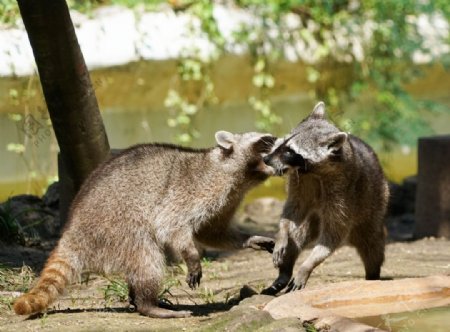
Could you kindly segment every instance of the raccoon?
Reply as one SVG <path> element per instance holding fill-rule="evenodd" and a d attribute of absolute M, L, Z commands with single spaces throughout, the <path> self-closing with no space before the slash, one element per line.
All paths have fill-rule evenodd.
<path fill-rule="evenodd" d="M 15 314 L 26 315 L 43 311 L 61 294 L 64 288 L 84 270 L 105 274 L 120 273 L 124 275 L 129 286 L 131 300 L 140 314 L 160 318 L 189 316 L 191 311 L 176 311 L 158 307 L 158 294 L 164 274 L 166 253 L 177 253 L 185 261 L 188 270 L 186 281 L 191 288 L 198 286 L 202 275 L 199 249 L 206 247 L 225 249 L 237 249 L 249 247 L 271 251 L 274 245 L 274 239 L 243 233 L 233 227 L 230 221 L 246 191 L 263 181 L 275 171 L 261 160 L 270 150 L 275 140 L 271 135 L 255 133 L 234 134 L 220 130 L 215 136 L 218 146 L 207 149 L 192 149 L 166 144 L 145 144 L 132 147 L 102 164 L 88 177 L 75 198 L 69 212 L 68 222 L 56 247 L 48 259 L 37 283 L 30 291 L 17 299 L 14 304 Z"/>
<path fill-rule="evenodd" d="M 341 131 L 325 118 L 325 104 L 321 101 L 315 107 L 312 113 L 304 120 L 284 139 L 279 139 L 270 154 L 264 157 L 264 161 L 275 169 L 277 175 L 288 174 L 287 190 L 288 195 L 280 221 L 280 226 L 273 255 L 273 263 L 279 270 L 279 277 L 262 293 L 275 294 L 287 286 L 287 292 L 304 288 L 312 271 L 340 246 L 347 242 L 356 248 L 364 264 L 366 280 L 380 279 L 380 270 L 384 260 L 385 238 L 383 223 L 389 195 L 388 185 L 376 155 L 368 145 L 358 138 Z M 302 264 L 296 276 L 291 280 L 294 265 L 300 252 L 309 244 L 314 244 L 312 252 Z"/>

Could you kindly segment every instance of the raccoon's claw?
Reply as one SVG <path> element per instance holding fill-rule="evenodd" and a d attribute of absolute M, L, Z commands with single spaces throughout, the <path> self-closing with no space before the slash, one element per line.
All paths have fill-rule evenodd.
<path fill-rule="evenodd" d="M 283 263 L 287 248 L 287 244 L 285 245 L 278 245 L 278 242 L 275 246 L 273 253 L 272 260 L 273 258 L 273 263 L 276 268 L 280 267 Z"/>
<path fill-rule="evenodd" d="M 296 285 L 294 279 L 292 279 L 289 283 L 286 289 L 285 293 L 288 293 L 294 291 L 298 289 L 299 285 Z"/>
<path fill-rule="evenodd" d="M 191 289 L 194 289 L 200 285 L 200 281 L 202 276 L 202 271 L 199 271 L 195 272 L 189 272 L 186 278 L 186 281 Z"/>
<path fill-rule="evenodd" d="M 272 253 L 275 245 L 275 240 L 271 238 L 262 236 L 252 236 L 247 242 L 245 246 L 246 247 L 256 249 L 260 249 L 268 251 L 270 253 Z"/>
<path fill-rule="evenodd" d="M 297 278 L 293 278 L 289 283 L 286 289 L 285 293 L 287 293 L 291 292 L 305 288 L 306 284 L 306 282 L 297 280 Z"/>
<path fill-rule="evenodd" d="M 264 250 L 268 251 L 269 253 L 273 253 L 274 248 L 275 244 L 275 242 L 274 240 L 269 238 L 269 239 L 263 242 L 259 243 L 259 247 Z"/>

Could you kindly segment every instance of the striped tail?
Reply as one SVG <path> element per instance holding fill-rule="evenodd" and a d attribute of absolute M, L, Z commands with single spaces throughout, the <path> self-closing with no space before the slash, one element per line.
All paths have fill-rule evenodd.
<path fill-rule="evenodd" d="M 21 315 L 28 315 L 44 311 L 63 291 L 66 286 L 72 279 L 76 272 L 67 259 L 58 256 L 57 250 L 55 250 L 47 261 L 45 266 L 37 283 L 29 292 L 16 299 L 13 306 L 16 314 Z"/>

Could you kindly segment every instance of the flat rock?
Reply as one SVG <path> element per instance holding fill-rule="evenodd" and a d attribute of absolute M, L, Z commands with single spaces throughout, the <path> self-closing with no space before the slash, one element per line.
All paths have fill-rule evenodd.
<path fill-rule="evenodd" d="M 304 321 L 314 321 L 314 325 L 319 328 L 328 325 L 339 331 L 365 331 L 365 325 L 354 322 L 348 318 L 353 318 L 419 310 L 423 309 L 450 305 L 450 276 L 433 276 L 424 278 L 415 278 L 385 281 L 350 281 L 315 287 L 279 296 L 268 303 L 264 308 L 276 319 L 291 317 L 297 317 Z"/>
<path fill-rule="evenodd" d="M 303 332 L 307 331 L 303 326 L 302 322 L 297 318 L 282 318 L 284 319 L 277 320 L 262 327 L 261 327 L 255 331 L 259 332 Z"/>
<path fill-rule="evenodd" d="M 263 309 L 267 303 L 271 301 L 274 297 L 273 296 L 265 295 L 253 295 L 253 296 L 243 299 L 239 304 L 239 306 L 233 308 L 232 311 L 235 308 L 239 308 L 246 307 L 254 309 Z"/>
<path fill-rule="evenodd" d="M 232 332 L 236 331 L 254 331 L 262 327 L 266 326 L 274 321 L 270 314 L 266 311 L 254 309 L 247 307 L 239 306 L 233 309 L 220 316 L 215 318 L 206 324 L 206 326 L 198 330 L 206 332 L 209 331 L 228 331 Z"/>

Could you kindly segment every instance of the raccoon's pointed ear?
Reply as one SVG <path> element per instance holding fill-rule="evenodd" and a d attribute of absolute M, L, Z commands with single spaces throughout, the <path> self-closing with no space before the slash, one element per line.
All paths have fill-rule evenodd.
<path fill-rule="evenodd" d="M 325 117 L 325 103 L 321 101 L 318 103 L 317 103 L 309 117 L 313 119 L 324 119 Z"/>
<path fill-rule="evenodd" d="M 338 133 L 333 135 L 330 139 L 328 143 L 328 149 L 334 152 L 339 150 L 343 145 L 346 141 L 348 137 L 348 134 L 344 132 L 340 132 Z"/>
<path fill-rule="evenodd" d="M 233 135 L 232 133 L 225 131 L 218 131 L 217 133 L 216 131 L 215 137 L 217 144 L 222 148 L 228 150 L 232 149 L 233 144 L 235 141 L 234 133 Z"/>

